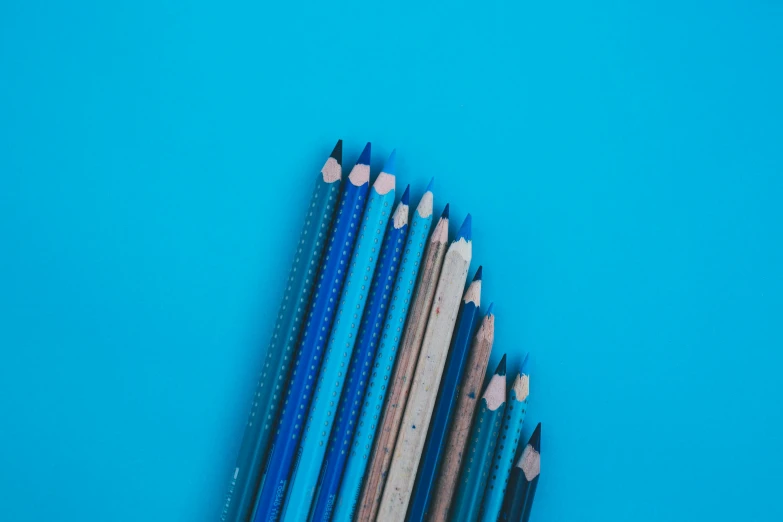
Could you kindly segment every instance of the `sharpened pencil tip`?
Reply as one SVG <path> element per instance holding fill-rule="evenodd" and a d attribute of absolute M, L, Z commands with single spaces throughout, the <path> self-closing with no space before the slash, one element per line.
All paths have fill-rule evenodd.
<path fill-rule="evenodd" d="M 362 152 L 359 158 L 356 163 L 366 165 L 370 165 L 371 153 L 371 144 L 372 143 L 368 142 Z"/>
<path fill-rule="evenodd" d="M 524 375 L 529 375 L 528 370 L 528 368 L 529 352 L 527 352 L 523 360 L 522 365 L 521 363 L 520 373 Z"/>
<path fill-rule="evenodd" d="M 472 281 L 481 281 L 482 279 L 483 270 L 483 266 L 479 266 L 479 267 L 475 273 L 475 274 Z"/>
<path fill-rule="evenodd" d="M 494 373 L 497 375 L 504 376 L 506 375 L 506 354 L 504 354 L 496 369 Z"/>
<path fill-rule="evenodd" d="M 472 217 L 468 213 L 457 235 L 456 241 L 463 238 L 467 241 L 471 241 L 472 232 L 471 234 Z"/>
<path fill-rule="evenodd" d="M 492 303 L 490 303 L 489 307 L 488 307 L 485 315 L 490 316 L 488 315 L 493 315 L 494 302 Z"/>
<path fill-rule="evenodd" d="M 539 422 L 536 427 L 528 442 L 528 444 L 535 450 L 540 453 L 540 449 L 541 427 L 541 423 Z"/>
<path fill-rule="evenodd" d="M 396 149 L 394 149 L 389 156 L 386 161 L 382 169 L 382 171 L 388 174 L 395 175 L 396 173 Z"/>
<path fill-rule="evenodd" d="M 448 219 L 449 217 L 449 204 L 447 203 L 442 212 L 441 217 L 443 219 Z"/>
<path fill-rule="evenodd" d="M 342 164 L 342 139 L 339 139 L 336 144 L 331 153 L 330 156 L 336 160 L 338 164 Z"/>
<path fill-rule="evenodd" d="M 430 181 L 425 191 L 426 192 L 432 192 L 433 190 L 434 180 L 435 178 L 433 177 Z"/>
<path fill-rule="evenodd" d="M 409 201 L 410 185 L 407 185 L 407 186 L 401 198 L 400 202 L 405 205 L 409 205 Z"/>

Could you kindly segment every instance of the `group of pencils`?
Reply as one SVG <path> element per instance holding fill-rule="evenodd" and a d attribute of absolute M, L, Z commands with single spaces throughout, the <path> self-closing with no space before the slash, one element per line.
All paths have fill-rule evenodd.
<path fill-rule="evenodd" d="M 483 387 L 494 336 L 493 305 L 480 317 L 482 267 L 478 268 L 465 291 L 472 254 L 471 216 L 467 215 L 454 240 L 448 245 L 449 205 L 445 207 L 431 234 L 433 197 L 431 182 L 410 219 L 409 186 L 395 204 L 395 151 L 370 187 L 370 143 L 365 148 L 345 181 L 342 172 L 342 141 L 338 142 L 317 178 L 255 394 L 221 518 L 222 522 L 313 521 L 528 521 L 539 476 L 540 423 L 526 445 L 518 448 L 530 388 L 526 357 L 507 392 L 506 355 Z"/>

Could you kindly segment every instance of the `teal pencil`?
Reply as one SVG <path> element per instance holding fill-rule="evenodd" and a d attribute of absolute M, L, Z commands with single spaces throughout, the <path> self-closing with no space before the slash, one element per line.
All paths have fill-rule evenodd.
<path fill-rule="evenodd" d="M 483 394 L 471 432 L 470 441 L 461 472 L 453 504 L 449 512 L 449 519 L 453 522 L 475 522 L 478 517 L 498 437 L 502 424 L 505 411 L 506 391 L 506 356 L 504 355 Z"/>
<path fill-rule="evenodd" d="M 381 252 L 383 236 L 392 211 L 395 195 L 395 153 L 393 152 L 373 185 L 357 234 L 357 242 L 349 266 L 345 268 L 348 272 L 327 346 L 323 365 L 316 384 L 314 399 L 309 411 L 309 415 L 291 478 L 289 493 L 282 520 L 289 522 L 299 522 L 307 520 L 316 490 L 329 439 L 363 313 L 371 287 L 374 271 Z"/>
<path fill-rule="evenodd" d="M 481 522 L 497 522 L 502 506 L 509 475 L 514 462 L 514 458 L 519 441 L 526 412 L 529 390 L 529 376 L 527 368 L 527 355 L 522 364 L 521 371 L 516 377 L 509 392 L 504 421 L 492 462 L 491 472 L 485 492 L 480 518 Z"/>
<path fill-rule="evenodd" d="M 404 329 L 406 319 L 413 296 L 413 291 L 432 223 L 433 203 L 432 183 L 431 181 L 415 212 L 392 296 L 389 310 L 382 330 L 383 334 L 373 366 L 373 370 L 361 410 L 350 454 L 347 461 L 334 510 L 333 520 L 340 521 L 351 520 L 358 500 L 364 475 L 368 465 L 375 435 L 388 389 L 387 387 Z"/>
<path fill-rule="evenodd" d="M 253 508 L 261 474 L 261 467 L 269 447 L 282 401 L 282 393 L 294 359 L 294 350 L 302 328 L 324 249 L 328 232 L 334 218 L 341 182 L 342 141 L 339 140 L 325 163 L 315 185 L 280 308 L 253 399 L 240 449 L 221 516 L 221 522 L 246 522 Z"/>

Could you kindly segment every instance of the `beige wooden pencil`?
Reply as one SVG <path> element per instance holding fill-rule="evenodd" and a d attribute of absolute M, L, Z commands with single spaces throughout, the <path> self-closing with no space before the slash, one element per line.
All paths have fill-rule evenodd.
<path fill-rule="evenodd" d="M 471 232 L 471 218 L 468 214 L 456 239 L 450 246 L 445 258 L 414 376 L 383 493 L 377 519 L 387 522 L 401 521 L 405 518 L 434 407 L 465 285 L 472 255 Z"/>
<path fill-rule="evenodd" d="M 400 424 L 429 316 L 446 250 L 448 238 L 448 206 L 447 204 L 430 238 L 430 242 L 426 251 L 414 301 L 411 307 L 392 378 L 390 390 L 374 444 L 361 495 L 359 499 L 356 522 L 371 522 L 375 521 Z"/>
<path fill-rule="evenodd" d="M 491 304 L 472 343 L 460 391 L 453 422 L 446 443 L 445 450 L 429 513 L 431 522 L 442 522 L 448 520 L 448 512 L 456 488 L 462 461 L 462 457 L 466 449 L 472 423 L 480 395 L 494 339 L 494 318 Z"/>

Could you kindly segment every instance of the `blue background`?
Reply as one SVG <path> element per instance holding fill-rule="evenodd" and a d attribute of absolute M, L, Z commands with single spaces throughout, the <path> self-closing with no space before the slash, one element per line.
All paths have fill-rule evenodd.
<path fill-rule="evenodd" d="M 346 140 L 346 163 L 352 163 L 366 140 L 374 141 L 373 174 L 393 147 L 399 148 L 399 183 L 412 183 L 416 200 L 435 174 L 437 208 L 451 201 L 454 229 L 469 210 L 474 216 L 474 266 L 485 264 L 484 305 L 496 301 L 497 335 L 492 364 L 507 350 L 514 366 L 531 350 L 533 382 L 527 434 L 538 419 L 544 422 L 543 468 L 534 521 L 781 520 L 781 370 L 783 139 L 783 6 L 774 0 L 675 2 L 436 2 L 322 2 L 52 2 L 5 0 L 0 12 L 0 520 L 215 521 L 221 507 L 255 381 L 313 180 L 338 136 Z"/>

